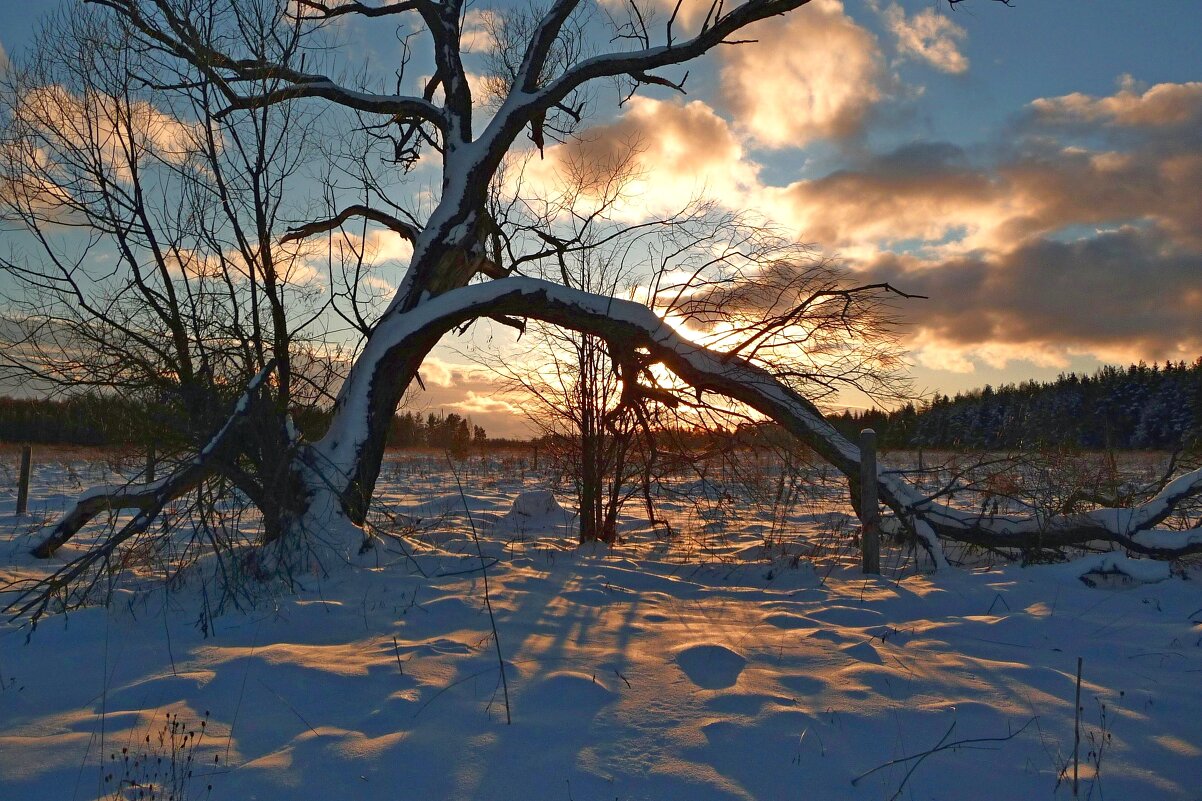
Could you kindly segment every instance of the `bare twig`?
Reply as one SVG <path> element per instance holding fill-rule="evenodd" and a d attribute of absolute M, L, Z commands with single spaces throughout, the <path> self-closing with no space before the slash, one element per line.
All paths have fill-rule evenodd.
<path fill-rule="evenodd" d="M 989 742 L 1004 742 L 1015 738 L 1028 728 L 1037 718 L 1032 716 L 1021 728 L 1003 737 L 977 738 L 968 738 L 950 742 L 946 742 L 954 730 L 956 725 L 954 720 L 950 726 L 935 746 L 928 750 L 889 761 L 867 771 L 852 779 L 852 785 L 857 786 L 860 781 L 870 775 L 891 766 L 908 762 L 914 761 L 899 786 L 888 801 L 894 801 L 900 796 L 906 784 L 920 763 L 932 754 L 966 745 Z"/>
<path fill-rule="evenodd" d="M 1079 756 L 1080 734 L 1081 693 L 1081 683 L 1083 658 L 1078 656 L 1076 682 L 1074 740 L 1073 769 L 1073 794 L 1074 798 L 1078 797 L 1079 777 Z"/>
<path fill-rule="evenodd" d="M 501 677 L 506 714 L 507 726 L 512 724 L 506 672 L 498 633 L 491 601 L 487 570 L 488 565 L 482 552 L 478 535 L 460 478 L 449 453 L 447 453 L 447 460 L 457 485 L 468 519 L 472 536 L 481 564 L 484 588 L 484 598 L 489 617 Z"/>

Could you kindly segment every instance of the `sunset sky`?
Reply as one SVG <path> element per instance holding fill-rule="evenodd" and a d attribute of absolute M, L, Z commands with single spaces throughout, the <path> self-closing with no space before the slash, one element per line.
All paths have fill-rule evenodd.
<path fill-rule="evenodd" d="M 1195 360 L 1202 349 L 1202 3 L 1187 0 L 1143 4 L 1120 0 L 1013 0 L 1013 8 L 987 0 L 972 0 L 952 9 L 937 0 L 815 0 L 800 10 L 752 28 L 757 43 L 722 49 L 690 67 L 686 96 L 658 89 L 640 93 L 621 110 L 598 104 L 586 142 L 552 146 L 536 169 L 548 170 L 581 149 L 638 141 L 642 150 L 642 210 L 667 212 L 700 190 L 733 209 L 756 209 L 823 253 L 837 256 L 866 281 L 888 280 L 907 291 L 930 296 L 903 306 L 917 389 L 942 392 L 1092 369 L 1104 362 Z M 514 419 L 486 375 L 446 350 L 422 372 L 431 393 L 420 403 L 470 414 L 496 435 L 515 434 Z M 339 33 L 378 68 L 397 59 L 394 24 L 356 24 Z M 0 45 L 13 54 L 24 48 L 34 19 L 51 3 L 3 3 Z M 696 23 L 698 10 L 685 2 L 682 24 Z M 468 34 L 484 9 L 481 3 L 468 14 Z"/>

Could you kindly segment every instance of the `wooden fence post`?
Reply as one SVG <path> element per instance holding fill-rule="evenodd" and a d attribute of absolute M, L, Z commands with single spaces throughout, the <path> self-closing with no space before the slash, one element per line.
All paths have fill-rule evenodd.
<path fill-rule="evenodd" d="M 157 458 L 156 450 L 154 446 L 150 445 L 146 455 L 145 478 L 147 483 L 155 481 L 155 473 Z"/>
<path fill-rule="evenodd" d="M 860 432 L 860 504 L 859 515 L 862 525 L 862 568 L 864 573 L 880 575 L 879 515 L 876 446 L 876 435 L 873 429 L 865 429 Z"/>
<path fill-rule="evenodd" d="M 19 481 L 16 510 L 16 515 L 23 515 L 27 513 L 32 457 L 32 448 L 29 444 L 22 447 L 19 475 Z"/>

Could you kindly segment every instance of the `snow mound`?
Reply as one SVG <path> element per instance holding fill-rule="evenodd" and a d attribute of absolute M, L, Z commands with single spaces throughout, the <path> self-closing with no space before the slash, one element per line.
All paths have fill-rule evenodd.
<path fill-rule="evenodd" d="M 762 623 L 781 629 L 788 630 L 814 628 L 815 622 L 803 616 L 786 612 L 776 612 L 762 617 Z"/>
<path fill-rule="evenodd" d="M 537 714 L 545 714 L 547 708 L 557 706 L 562 709 L 574 710 L 577 715 L 585 709 L 596 709 L 616 699 L 616 694 L 593 676 L 575 671 L 565 670 L 554 672 L 532 684 L 522 697 L 523 701 Z"/>
<path fill-rule="evenodd" d="M 721 689 L 734 686 L 746 664 L 746 659 L 725 646 L 704 643 L 687 647 L 677 652 L 675 656 L 676 663 L 693 684 L 704 689 Z"/>
<path fill-rule="evenodd" d="M 562 507 L 555 498 L 554 493 L 547 490 L 521 492 L 515 499 L 511 509 L 497 523 L 497 527 L 521 532 L 538 531 L 551 531 L 570 524 L 573 515 Z"/>

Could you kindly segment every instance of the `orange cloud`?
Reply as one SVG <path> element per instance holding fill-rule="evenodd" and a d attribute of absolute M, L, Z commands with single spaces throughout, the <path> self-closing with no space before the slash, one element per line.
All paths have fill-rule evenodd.
<path fill-rule="evenodd" d="M 1022 360 L 1043 366 L 1062 366 L 1070 353 L 1141 358 L 1194 358 L 1202 348 L 1202 294 L 1195 288 L 1202 271 L 1202 145 L 1193 126 L 1160 124 L 1159 120 L 1202 119 L 1202 96 L 1191 83 L 1140 90 L 1122 86 L 1113 96 L 1077 104 L 1073 126 L 1033 111 L 1057 106 L 1054 99 L 1032 104 L 1033 112 L 1015 124 L 1004 146 L 968 152 L 947 143 L 919 143 L 855 161 L 845 169 L 782 187 L 765 185 L 762 168 L 747 151 L 737 130 L 705 103 L 635 99 L 615 122 L 591 130 L 583 139 L 548 149 L 544 161 L 532 160 L 528 174 L 548 180 L 567 163 L 613 162 L 636 146 L 641 174 L 622 210 L 630 219 L 677 209 L 700 190 L 732 210 L 756 208 L 827 252 L 838 253 L 867 280 L 884 280 L 933 298 L 904 305 L 914 315 L 915 359 L 926 365 L 961 370 Z"/>
<path fill-rule="evenodd" d="M 468 415 L 488 415 L 501 414 L 518 417 L 522 414 L 520 408 L 504 399 L 491 394 L 481 395 L 469 389 L 464 400 L 446 405 Z"/>
<path fill-rule="evenodd" d="M 548 148 L 543 159 L 531 158 L 519 179 L 525 193 L 535 197 L 552 197 L 564 190 L 568 174 L 579 170 L 579 165 L 588 165 L 596 174 L 592 176 L 594 200 L 604 189 L 612 168 L 634 159 L 634 177 L 626 187 L 616 212 L 624 219 L 640 219 L 678 211 L 693 198 L 705 194 L 738 209 L 747 193 L 759 186 L 758 166 L 747 160 L 742 146 L 727 122 L 704 102 L 661 101 L 637 96 L 628 101 L 625 112 L 612 123 L 591 128 L 576 139 Z M 513 187 L 516 192 L 518 176 L 513 177 Z"/>
<path fill-rule="evenodd" d="M 1202 269 L 1202 144 L 1193 121 L 1202 119 L 1202 93 L 1196 83 L 1164 84 L 1140 91 L 1126 80 L 1111 97 L 1094 98 L 1078 95 L 1036 101 L 1003 148 L 969 154 L 949 144 L 919 144 L 865 160 L 853 167 L 778 190 L 786 217 L 808 239 L 842 253 L 866 281 L 884 280 L 931 299 L 905 304 L 913 323 L 914 359 L 927 367 L 963 372 L 983 363 L 997 368 L 1015 360 L 1060 368 L 1071 355 L 1089 354 L 1109 360 L 1191 359 L 1202 351 L 1202 294 L 1197 288 Z"/>
<path fill-rule="evenodd" d="M 795 225 L 803 238 L 851 256 L 860 251 L 881 251 L 904 244 L 947 256 L 979 250 L 1005 251 L 1071 226 L 1092 226 L 1103 229 L 1137 221 L 1153 222 L 1179 243 L 1202 247 L 1202 200 L 1195 188 L 1202 182 L 1202 153 L 1157 142 L 1118 151 L 1096 152 L 1073 146 L 1035 146 L 990 165 L 972 165 L 963 151 L 949 144 L 917 144 L 867 161 L 858 167 L 795 183 L 779 192 L 790 225 Z"/>
<path fill-rule="evenodd" d="M 721 90 L 724 106 L 756 142 L 770 148 L 798 147 L 818 138 L 846 138 L 859 132 L 871 107 L 882 99 L 884 72 L 877 38 L 846 15 L 841 0 L 816 0 L 782 18 L 760 21 L 745 32 L 756 43 L 722 49 Z"/>
<path fill-rule="evenodd" d="M 1161 230 L 1128 227 L 1068 242 L 1037 238 L 1007 253 L 989 252 L 947 260 L 926 260 L 889 253 L 859 267 L 863 280 L 884 280 L 929 298 L 907 305 L 914 322 L 916 358 L 928 366 L 962 372 L 971 370 L 974 359 L 996 367 L 1017 359 L 1045 366 L 1062 366 L 1065 355 L 1088 352 L 1105 358 L 1194 359 L 1202 348 L 1202 294 L 1197 291 L 1197 276 L 1202 275 L 1202 251 L 1167 246 Z"/>
<path fill-rule="evenodd" d="M 802 238 L 845 253 L 851 248 L 886 248 L 910 239 L 928 243 L 975 238 L 982 231 L 990 230 L 1007 218 L 1008 194 L 996 177 L 968 165 L 960 149 L 943 143 L 908 146 L 888 155 L 869 160 L 859 169 L 838 171 L 825 177 L 794 183 L 779 193 L 788 212 L 790 225 L 796 227 Z"/>
<path fill-rule="evenodd" d="M 439 410 L 469 416 L 475 424 L 483 426 L 491 437 L 530 437 L 532 432 L 525 415 L 521 410 L 522 396 L 514 392 L 504 379 L 499 379 L 497 371 L 478 365 L 450 361 L 441 356 L 438 349 L 423 362 L 420 372 L 425 388 L 413 384 L 406 395 L 404 408 L 421 412 Z M 440 351 L 454 358 L 453 351 L 443 346 Z"/>

